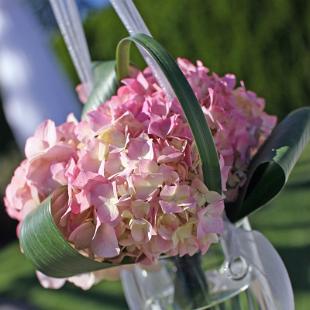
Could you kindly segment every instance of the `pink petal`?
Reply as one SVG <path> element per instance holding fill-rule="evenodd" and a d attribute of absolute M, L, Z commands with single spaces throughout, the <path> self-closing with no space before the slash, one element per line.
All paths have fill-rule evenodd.
<path fill-rule="evenodd" d="M 68 240 L 74 244 L 75 248 L 80 249 L 82 249 L 89 248 L 95 231 L 95 225 L 90 221 L 83 223 L 74 230 L 69 236 Z"/>
<path fill-rule="evenodd" d="M 47 142 L 37 138 L 38 137 L 31 137 L 27 139 L 25 147 L 25 154 L 28 159 L 29 159 L 43 152 L 47 149 L 49 145 L 48 144 Z"/>
<path fill-rule="evenodd" d="M 90 198 L 91 204 L 95 206 L 97 214 L 99 218 L 102 223 L 112 222 L 118 217 L 119 213 L 117 206 L 117 202 L 118 200 L 114 192 L 113 187 L 111 183 L 101 184 L 99 182 L 95 184 L 90 189 Z"/>
<path fill-rule="evenodd" d="M 84 104 L 86 103 L 88 98 L 87 93 L 88 93 L 87 89 L 87 85 L 80 83 L 82 84 L 80 84 L 75 88 L 77 89 L 75 89 L 78 94 L 79 100 Z"/>
<path fill-rule="evenodd" d="M 61 185 L 65 185 L 67 184 L 67 180 L 65 176 L 65 163 L 61 162 L 63 163 L 58 163 L 51 165 L 51 170 L 52 178 Z"/>
<path fill-rule="evenodd" d="M 143 160 L 139 160 L 138 165 L 138 170 L 140 174 L 144 174 L 157 173 L 159 172 L 159 167 L 156 162 L 152 161 L 153 160 L 141 159 Z"/>
<path fill-rule="evenodd" d="M 146 159 L 153 160 L 154 157 L 153 144 L 151 139 L 145 140 L 147 139 L 140 138 L 136 138 L 134 139 L 130 139 L 130 141 L 128 145 L 128 158 L 132 160 Z"/>
<path fill-rule="evenodd" d="M 173 129 L 176 125 L 177 116 L 175 114 L 174 116 L 164 119 L 155 119 L 150 122 L 148 130 L 148 134 L 152 134 L 164 139 L 171 133 Z"/>
<path fill-rule="evenodd" d="M 183 208 L 179 206 L 178 206 L 176 202 L 169 202 L 161 200 L 160 199 L 159 203 L 162 209 L 163 213 L 178 213 L 183 211 Z"/>
<path fill-rule="evenodd" d="M 56 131 L 56 127 L 54 122 L 50 120 L 47 120 L 45 121 L 38 126 L 40 127 L 37 128 L 34 136 L 37 137 L 37 138 L 47 142 L 49 146 L 53 146 L 56 142 L 57 136 Z"/>
<path fill-rule="evenodd" d="M 95 234 L 95 236 L 91 243 L 91 247 L 94 254 L 100 257 L 105 258 L 109 258 L 114 257 L 120 254 L 120 250 L 114 228 L 111 225 L 107 224 L 101 224 L 97 230 Z"/>
<path fill-rule="evenodd" d="M 144 219 L 135 219 L 130 222 L 131 235 L 134 241 L 138 243 L 144 243 L 148 242 L 151 238 L 152 234 L 152 227 L 150 223 Z"/>
<path fill-rule="evenodd" d="M 174 232 L 179 226 L 180 225 L 180 221 L 178 217 L 176 215 L 172 214 L 163 214 L 165 215 L 161 215 L 158 219 L 157 226 L 158 232 L 161 237 L 166 240 L 170 240 L 171 239 Z"/>
<path fill-rule="evenodd" d="M 42 286 L 42 287 L 50 289 L 58 289 L 62 287 L 65 284 L 66 280 L 67 279 L 59 278 L 55 278 L 47 276 L 39 271 L 36 271 L 36 274 L 39 281 Z"/>
<path fill-rule="evenodd" d="M 163 177 L 162 174 L 156 173 L 152 174 L 146 175 L 133 175 L 132 178 L 133 188 L 135 193 L 135 197 L 138 199 L 147 199 L 149 195 L 155 191 L 158 187 L 162 185 L 163 181 Z"/>
<path fill-rule="evenodd" d="M 131 209 L 133 213 L 136 218 L 145 218 L 148 214 L 150 210 L 150 204 L 141 200 L 136 200 L 131 203 Z"/>
<path fill-rule="evenodd" d="M 72 156 L 74 155 L 75 151 L 73 147 L 63 144 L 65 145 L 56 145 L 48 149 L 45 153 L 34 158 L 30 161 L 29 166 L 28 172 L 26 177 L 31 181 L 33 185 L 37 187 L 40 192 L 49 194 L 51 192 L 58 186 L 56 182 L 52 179 L 52 175 L 50 169 L 51 165 L 57 162 L 64 162 L 69 161 Z"/>
<path fill-rule="evenodd" d="M 122 171 L 123 173 L 124 167 L 123 163 L 121 159 L 121 155 L 118 151 L 117 153 L 111 153 L 109 154 L 107 159 L 104 164 L 104 174 L 107 178 L 108 177 L 121 173 Z"/>

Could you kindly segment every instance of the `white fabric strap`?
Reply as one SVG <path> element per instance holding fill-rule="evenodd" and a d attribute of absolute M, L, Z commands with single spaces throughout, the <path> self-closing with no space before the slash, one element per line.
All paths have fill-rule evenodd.
<path fill-rule="evenodd" d="M 110 2 L 119 16 L 130 35 L 133 35 L 139 33 L 143 33 L 151 36 L 150 32 L 144 22 L 142 18 L 134 4 L 132 0 L 110 0 Z M 157 64 L 148 54 L 143 48 L 139 48 L 139 50 L 148 65 L 151 69 L 155 77 L 159 84 L 163 89 L 170 100 L 175 99 L 175 94 L 166 78 Z"/>
<path fill-rule="evenodd" d="M 92 85 L 92 81 L 91 62 L 88 48 L 80 17 L 77 6 L 75 0 L 49 0 L 53 11 L 60 29 L 63 36 L 71 57 L 78 74 L 80 81 L 86 86 L 86 90 L 90 92 Z"/>

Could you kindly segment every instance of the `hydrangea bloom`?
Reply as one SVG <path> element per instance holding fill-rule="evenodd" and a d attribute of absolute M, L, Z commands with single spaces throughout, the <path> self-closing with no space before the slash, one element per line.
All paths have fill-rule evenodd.
<path fill-rule="evenodd" d="M 192 255 L 198 251 L 205 253 L 223 229 L 222 213 L 224 208 L 224 197 L 210 190 L 203 184 L 199 156 L 188 124 L 177 100 L 169 101 L 148 68 L 142 72 L 136 71 L 133 76 L 125 80 L 115 96 L 95 110 L 90 112 L 85 120 L 78 122 L 71 114 L 63 125 L 57 126 L 49 119 L 40 125 L 33 136 L 27 140 L 25 150 L 26 158 L 17 169 L 6 191 L 5 204 L 10 216 L 20 221 L 43 200 L 52 193 L 53 197 L 52 211 L 56 223 L 67 240 L 82 253 L 98 260 L 119 263 L 127 256 L 147 265 L 156 261 L 161 254 L 172 255 Z M 184 59 L 179 59 L 178 64 L 195 92 L 213 134 L 220 161 L 223 190 L 227 200 L 234 200 L 240 187 L 244 184 L 246 170 L 252 156 L 274 127 L 276 119 L 264 112 L 264 101 L 242 85 L 236 89 L 236 77 L 230 74 L 223 77 L 209 73 L 200 61 L 195 65 Z M 86 282 L 95 283 L 105 272 L 99 272 L 89 275 Z M 39 274 L 45 286 L 49 285 L 49 279 Z M 59 281 L 50 286 L 59 287 L 63 282 Z M 78 279 L 73 276 L 72 282 L 78 284 Z"/>

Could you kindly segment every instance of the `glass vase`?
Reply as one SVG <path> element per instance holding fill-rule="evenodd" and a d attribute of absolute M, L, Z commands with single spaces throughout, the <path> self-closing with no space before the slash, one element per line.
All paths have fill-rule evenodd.
<path fill-rule="evenodd" d="M 131 270 L 122 270 L 121 277 L 124 291 L 128 305 L 131 310 L 167 310 L 171 309 L 180 310 L 206 309 L 255 310 L 261 309 L 272 310 L 294 310 L 294 303 L 291 285 L 283 262 L 268 240 L 259 233 L 254 231 L 249 231 L 250 227 L 246 219 L 239 228 L 226 221 L 225 225 L 225 231 L 219 244 L 213 245 L 205 255 L 197 254 L 192 256 L 174 257 L 161 259 L 158 265 L 151 268 L 135 265 Z"/>

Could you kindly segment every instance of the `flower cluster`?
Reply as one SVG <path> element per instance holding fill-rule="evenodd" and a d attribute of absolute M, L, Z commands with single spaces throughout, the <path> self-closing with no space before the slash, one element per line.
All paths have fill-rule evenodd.
<path fill-rule="evenodd" d="M 67 240 L 81 253 L 97 260 L 119 263 L 126 257 L 145 264 L 153 263 L 161 254 L 172 255 L 192 255 L 198 251 L 205 253 L 223 229 L 222 214 L 224 206 L 224 196 L 209 190 L 203 183 L 199 156 L 189 127 L 178 100 L 169 101 L 148 68 L 141 72 L 137 71 L 129 78 L 123 81 L 115 96 L 95 110 L 88 113 L 87 118 L 79 122 L 70 114 L 65 124 L 57 126 L 49 119 L 40 125 L 33 136 L 27 140 L 25 150 L 26 158 L 17 169 L 11 183 L 6 189 L 5 205 L 10 216 L 22 222 L 25 216 L 49 195 L 53 195 L 52 211 L 56 223 Z M 200 61 L 195 65 L 184 59 L 179 59 L 178 63 L 197 96 L 214 138 L 220 161 L 223 190 L 227 200 L 234 200 L 245 179 L 245 173 L 250 159 L 274 127 L 276 119 L 264 112 L 264 101 L 242 85 L 235 89 L 236 80 L 234 75 L 219 76 L 208 72 Z"/>

